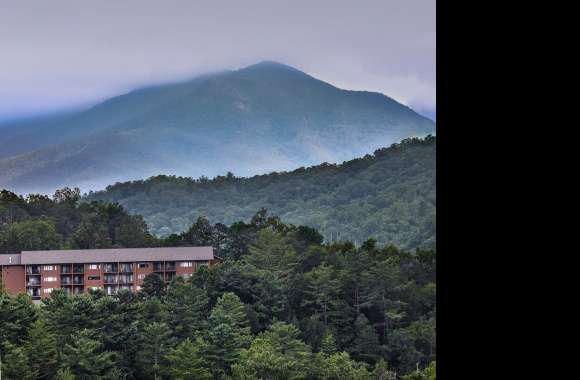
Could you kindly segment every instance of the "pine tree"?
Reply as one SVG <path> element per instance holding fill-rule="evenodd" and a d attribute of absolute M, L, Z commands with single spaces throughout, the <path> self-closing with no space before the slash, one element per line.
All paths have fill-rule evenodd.
<path fill-rule="evenodd" d="M 373 371 L 373 379 L 378 380 L 397 380 L 397 377 L 395 372 L 389 370 L 388 366 L 384 359 L 381 358 L 376 364 Z"/>
<path fill-rule="evenodd" d="M 376 331 L 364 314 L 360 314 L 355 321 L 355 331 L 356 335 L 351 348 L 350 351 L 355 358 L 371 363 L 378 359 L 382 350 L 379 341 Z"/>
<path fill-rule="evenodd" d="M 151 273 L 144 278 L 141 290 L 141 294 L 146 298 L 160 297 L 165 294 L 164 284 L 161 278 L 156 273 Z"/>
<path fill-rule="evenodd" d="M 209 318 L 210 328 L 206 335 L 207 347 L 206 345 L 204 355 L 210 363 L 210 367 L 215 376 L 221 376 L 222 373 L 228 373 L 232 364 L 236 362 L 240 354 L 241 350 L 249 344 L 251 338 L 249 324 L 244 305 L 234 293 L 226 293 L 220 297 Z"/>
<path fill-rule="evenodd" d="M 3 376 L 3 379 L 10 380 L 32 380 L 36 378 L 37 372 L 31 368 L 30 362 L 23 348 L 10 343 L 11 342 L 4 342 L 4 352 L 0 352 L 2 359 L 1 361 L 2 365 L 1 372 Z"/>
<path fill-rule="evenodd" d="M 167 355 L 168 367 L 167 373 L 175 380 L 207 380 L 211 379 L 211 373 L 204 366 L 204 360 L 201 352 L 204 345 L 203 341 L 199 338 L 194 344 L 190 339 L 186 339 Z"/>
<path fill-rule="evenodd" d="M 163 368 L 165 367 L 166 356 L 172 348 L 171 332 L 165 323 L 154 322 L 143 326 L 140 336 L 140 343 L 139 350 L 137 354 L 137 362 L 139 370 L 145 377 L 157 379 L 161 378 Z"/>
<path fill-rule="evenodd" d="M 38 319 L 32 326 L 28 333 L 27 339 L 24 344 L 24 352 L 29 358 L 33 358 L 30 363 L 31 369 L 33 371 L 37 374 L 37 379 L 45 379 L 50 377 L 56 369 L 58 361 L 57 344 L 56 337 L 47 327 L 43 319 Z"/>
<path fill-rule="evenodd" d="M 103 345 L 100 341 L 96 339 L 96 333 L 86 329 L 72 336 L 71 343 L 67 343 L 63 350 L 62 360 L 64 365 L 68 366 L 78 378 L 95 378 L 102 375 L 110 370 L 114 367 L 114 352 L 103 351 Z"/>
<path fill-rule="evenodd" d="M 336 342 L 334 338 L 334 336 L 331 331 L 328 330 L 325 334 L 322 340 L 320 352 L 324 353 L 326 355 L 332 355 L 337 352 Z"/>
<path fill-rule="evenodd" d="M 180 341 L 189 337 L 193 337 L 195 333 L 201 331 L 204 326 L 204 315 L 208 302 L 207 293 L 203 290 L 188 284 L 183 283 L 181 276 L 169 286 L 165 300 L 166 318 L 168 326 L 172 331 L 174 336 Z"/>

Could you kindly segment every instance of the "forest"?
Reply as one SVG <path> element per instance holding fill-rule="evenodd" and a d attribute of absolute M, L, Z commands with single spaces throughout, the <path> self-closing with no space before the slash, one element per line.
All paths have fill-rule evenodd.
<path fill-rule="evenodd" d="M 368 238 L 375 238 L 379 244 L 393 244 L 402 249 L 434 248 L 436 243 L 435 205 L 436 159 L 436 136 L 422 138 L 407 139 L 390 147 L 377 150 L 373 154 L 339 164 L 323 164 L 290 172 L 273 173 L 246 178 L 237 177 L 231 173 L 210 179 L 203 177 L 199 179 L 162 175 L 143 180 L 113 184 L 100 192 L 90 192 L 84 199 L 88 201 L 100 200 L 120 203 L 131 213 L 142 215 L 152 234 L 162 237 L 185 231 L 200 215 L 215 223 L 231 224 L 241 220 L 247 220 L 263 206 L 289 223 L 317 228 L 327 242 L 348 240 L 360 244 Z"/>
<path fill-rule="evenodd" d="M 128 213 L 118 204 L 81 201 L 80 190 L 64 188 L 51 197 L 38 195 L 20 196 L 5 190 L 0 193 L 0 253 L 34 249 L 212 245 L 223 262 L 210 268 L 202 267 L 187 282 L 179 277 L 166 287 L 154 276 L 149 276 L 139 293 L 120 292 L 115 296 L 105 296 L 100 290 L 72 297 L 56 290 L 38 306 L 26 295 L 10 295 L 0 289 L 0 351 L 3 379 L 239 379 L 243 380 L 290 379 L 416 380 L 435 379 L 436 346 L 436 255 L 433 249 L 404 250 L 369 239 L 360 244 L 344 241 L 327 242 L 315 228 L 286 222 L 262 208 L 247 220 L 224 225 L 199 216 L 184 232 L 159 238 L 151 234 L 142 218 Z"/>

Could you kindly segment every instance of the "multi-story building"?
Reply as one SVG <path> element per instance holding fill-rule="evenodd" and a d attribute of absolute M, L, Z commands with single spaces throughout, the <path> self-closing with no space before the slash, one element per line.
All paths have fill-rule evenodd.
<path fill-rule="evenodd" d="M 0 280 L 10 294 L 26 293 L 36 300 L 48 297 L 53 290 L 61 288 L 71 295 L 87 292 L 91 289 L 103 289 L 106 294 L 112 295 L 123 289 L 138 291 L 141 287 L 146 276 L 152 273 L 159 276 L 167 285 L 175 276 L 189 277 L 202 265 L 212 266 L 216 261 L 212 247 L 166 247 L 162 248 L 138 248 L 40 251 L 24 251 L 18 254 L 0 254 Z"/>

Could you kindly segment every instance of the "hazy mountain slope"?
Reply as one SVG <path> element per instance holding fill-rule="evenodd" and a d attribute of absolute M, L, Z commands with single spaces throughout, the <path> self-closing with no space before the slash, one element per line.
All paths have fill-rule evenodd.
<path fill-rule="evenodd" d="M 393 243 L 408 250 L 417 247 L 435 247 L 435 225 L 436 139 L 432 137 L 423 140 L 416 139 L 375 151 L 374 155 L 336 165 L 325 164 L 285 173 L 277 173 L 246 178 L 219 177 L 211 181 L 167 176 L 154 177 L 147 180 L 122 183 L 107 187 L 106 191 L 90 194 L 86 200 L 104 200 L 122 203 L 130 212 L 143 215 L 153 233 L 163 236 L 185 230 L 200 216 L 206 216 L 212 223 L 219 222 L 229 224 L 241 220 L 247 220 L 263 206 L 290 223 L 308 225 L 319 229 L 327 239 L 347 239 L 361 243 L 371 236 L 383 243 Z"/>
<path fill-rule="evenodd" d="M 101 188 L 112 182 L 145 177 L 160 173 L 194 176 L 212 176 L 229 171 L 245 176 L 277 170 L 288 170 L 325 161 L 340 162 L 411 136 L 419 136 L 434 132 L 435 123 L 382 94 L 341 90 L 290 67 L 272 62 L 265 62 L 240 70 L 202 76 L 188 82 L 139 90 L 110 100 L 43 130 L 44 134 L 22 138 L 36 143 L 23 143 L 24 147 L 35 147 L 30 151 L 19 150 L 13 156 L 0 158 L 0 186 L 20 192 L 39 191 L 48 193 L 61 186 L 79 186 L 84 190 Z M 20 145 L 13 138 L 10 145 Z"/>

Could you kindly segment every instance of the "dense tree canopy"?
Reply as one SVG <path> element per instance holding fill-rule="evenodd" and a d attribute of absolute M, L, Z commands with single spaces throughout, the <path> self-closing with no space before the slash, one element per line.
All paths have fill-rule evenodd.
<path fill-rule="evenodd" d="M 197 179 L 162 175 L 143 180 L 121 183 L 109 186 L 103 191 L 88 194 L 86 201 L 101 200 L 120 203 L 132 213 L 143 215 L 153 234 L 163 237 L 185 231 L 198 217 L 203 216 L 213 223 L 231 224 L 241 220 L 248 220 L 258 209 L 265 207 L 289 223 L 313 227 L 320 231 L 327 241 L 351 240 L 360 244 L 369 238 L 375 238 L 380 244 L 393 244 L 403 249 L 434 248 L 436 238 L 435 229 L 436 137 L 430 136 L 423 139 L 408 139 L 360 158 L 338 164 L 323 164 L 290 172 L 274 173 L 239 179 L 231 173 L 210 180 L 204 177 Z M 198 237 L 203 241 L 201 232 Z"/>
<path fill-rule="evenodd" d="M 129 215 L 121 205 L 99 202 L 79 203 L 80 190 L 66 188 L 57 191 L 52 198 L 37 194 L 33 194 L 23 197 L 5 190 L 0 191 L 0 252 L 18 252 L 24 250 L 74 249 L 125 247 L 139 247 L 155 245 L 157 240 L 149 234 L 147 226 L 140 216 Z"/>
<path fill-rule="evenodd" d="M 43 232 L 33 244 L 41 247 L 57 235 L 57 246 L 74 246 L 77 236 L 86 236 L 87 246 L 182 245 L 212 244 L 224 262 L 212 267 L 202 267 L 188 280 L 177 278 L 165 288 L 151 275 L 140 293 L 134 294 L 124 291 L 114 296 L 105 296 L 101 290 L 72 297 L 57 289 L 39 307 L 25 295 L 12 296 L 0 291 L 0 349 L 3 379 L 361 379 L 434 379 L 436 357 L 435 252 L 431 250 L 403 251 L 390 245 L 382 246 L 370 239 L 359 246 L 349 242 L 324 243 L 316 230 L 284 223 L 262 209 L 247 222 L 239 222 L 232 225 L 212 224 L 202 217 L 184 233 L 159 239 L 150 236 L 139 218 L 128 215 L 119 206 L 106 204 L 80 204 L 74 199 L 22 198 L 3 192 L 2 231 L 10 249 L 28 248 L 29 239 L 20 240 L 18 231 L 25 231 L 31 223 L 48 223 L 55 228 L 34 227 Z M 138 233 L 126 241 L 121 232 L 127 224 Z M 96 221 L 91 228 L 81 226 L 86 218 Z"/>

